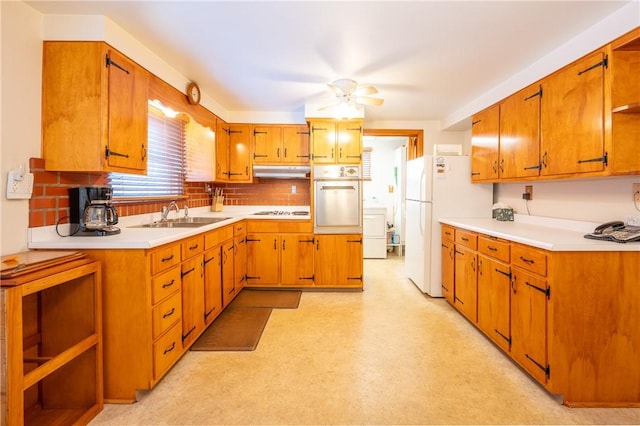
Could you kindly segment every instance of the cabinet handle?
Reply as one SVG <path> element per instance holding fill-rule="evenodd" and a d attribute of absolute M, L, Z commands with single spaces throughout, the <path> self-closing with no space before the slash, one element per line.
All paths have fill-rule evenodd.
<path fill-rule="evenodd" d="M 147 150 L 144 144 L 142 144 L 142 158 L 141 156 L 142 161 L 146 161 L 145 160 L 147 156 Z"/>
<path fill-rule="evenodd" d="M 482 269 L 482 260 L 478 260 L 478 271 L 479 275 L 483 276 Z"/>
<path fill-rule="evenodd" d="M 519 256 L 520 260 L 526 263 L 531 264 L 531 265 L 535 263 L 535 261 L 531 259 L 528 259 L 522 256 Z"/>
<path fill-rule="evenodd" d="M 498 164 L 497 160 L 494 160 L 493 164 L 492 162 L 492 168 L 494 173 L 497 173 L 498 171 Z"/>
<path fill-rule="evenodd" d="M 474 257 L 471 262 L 471 267 L 474 272 L 476 272 L 476 266 L 475 261 L 476 261 L 475 257 Z"/>
<path fill-rule="evenodd" d="M 578 160 L 577 162 L 578 164 L 594 162 L 602 162 L 606 167 L 608 164 L 608 153 L 605 152 L 603 156 L 602 157 L 594 158 L 583 160 Z"/>
<path fill-rule="evenodd" d="M 278 239 L 274 238 L 273 245 L 273 249 L 276 250 L 277 250 L 277 240 Z"/>
<path fill-rule="evenodd" d="M 277 158 L 280 158 L 280 148 L 277 148 L 277 150 L 276 154 Z"/>
<path fill-rule="evenodd" d="M 331 148 L 331 157 L 333 160 L 334 156 L 334 148 Z"/>
<path fill-rule="evenodd" d="M 517 292 L 517 287 L 516 285 L 517 277 L 514 273 L 511 278 L 511 283 L 510 281 L 511 287 L 511 288 L 514 294 L 518 293 Z"/>
<path fill-rule="evenodd" d="M 189 335 L 196 329 L 196 326 L 193 326 L 186 334 L 182 336 L 182 341 L 184 342 Z"/>
<path fill-rule="evenodd" d="M 282 250 L 284 251 L 286 248 L 286 239 L 283 239 L 282 244 Z"/>
<path fill-rule="evenodd" d="M 492 251 L 494 252 L 498 250 L 498 249 L 492 246 L 487 246 L 488 250 Z"/>
<path fill-rule="evenodd" d="M 163 318 L 165 318 L 169 317 L 174 314 L 175 310 L 175 308 L 172 308 L 171 310 L 163 315 Z"/>
<path fill-rule="evenodd" d="M 287 158 L 287 148 L 284 148 L 284 158 Z"/>
<path fill-rule="evenodd" d="M 108 68 L 111 64 L 112 65 L 119 69 L 127 74 L 130 74 L 130 71 L 129 71 L 117 63 L 111 60 L 109 54 L 107 54 L 106 57 L 106 65 Z"/>
<path fill-rule="evenodd" d="M 497 268 L 495 268 L 495 271 L 510 278 L 511 278 L 511 274 L 510 270 L 509 272 L 502 271 Z"/>
<path fill-rule="evenodd" d="M 501 159 L 499 169 L 501 173 L 504 173 L 504 159 Z"/>
<path fill-rule="evenodd" d="M 461 240 L 467 242 L 469 242 L 469 239 L 465 237 L 461 237 Z"/>
<path fill-rule="evenodd" d="M 546 152 L 545 152 L 542 157 L 541 160 L 541 164 L 545 169 L 547 166 L 547 157 L 548 153 Z"/>
<path fill-rule="evenodd" d="M 164 258 L 161 259 L 161 262 L 165 262 L 170 261 L 174 258 L 174 255 L 173 254 L 168 257 Z"/>
<path fill-rule="evenodd" d="M 609 56 L 605 55 L 604 59 L 596 64 L 593 65 L 581 71 L 579 71 L 577 75 L 581 75 L 596 68 L 601 67 L 607 68 L 608 66 L 608 57 Z"/>
<path fill-rule="evenodd" d="M 164 350 L 163 353 L 165 355 L 170 352 L 174 350 L 175 346 L 175 341 L 173 342 L 172 343 L 171 347 L 168 347 L 170 348 Z"/>
<path fill-rule="evenodd" d="M 197 249 L 199 245 L 197 244 L 191 246 L 190 245 L 189 250 L 193 250 Z"/>
<path fill-rule="evenodd" d="M 172 286 L 174 284 L 175 280 L 173 278 L 171 281 L 162 285 L 162 288 L 166 288 Z"/>

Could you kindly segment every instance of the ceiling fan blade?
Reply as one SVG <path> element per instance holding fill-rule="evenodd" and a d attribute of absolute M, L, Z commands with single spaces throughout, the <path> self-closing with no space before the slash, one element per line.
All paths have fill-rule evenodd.
<path fill-rule="evenodd" d="M 348 79 L 339 79 L 332 82 L 333 83 L 328 83 L 328 86 L 338 93 L 338 92 L 346 94 L 350 94 L 354 92 L 358 86 L 354 80 Z"/>
<path fill-rule="evenodd" d="M 355 100 L 356 102 L 361 104 L 375 106 L 379 106 L 383 104 L 384 100 L 379 98 L 361 97 L 356 97 Z"/>
<path fill-rule="evenodd" d="M 353 93 L 353 95 L 357 96 L 370 95 L 378 93 L 378 91 L 374 86 L 368 85 L 359 85 Z"/>

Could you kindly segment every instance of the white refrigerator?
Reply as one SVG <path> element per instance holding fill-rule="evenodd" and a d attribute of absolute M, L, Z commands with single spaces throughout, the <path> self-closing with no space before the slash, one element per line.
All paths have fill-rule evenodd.
<path fill-rule="evenodd" d="M 406 173 L 406 206 L 405 269 L 407 275 L 422 292 L 434 297 L 442 297 L 441 286 L 441 233 L 438 218 L 473 217 L 491 217 L 493 201 L 493 184 L 471 184 L 470 156 L 426 156 L 407 162 Z"/>

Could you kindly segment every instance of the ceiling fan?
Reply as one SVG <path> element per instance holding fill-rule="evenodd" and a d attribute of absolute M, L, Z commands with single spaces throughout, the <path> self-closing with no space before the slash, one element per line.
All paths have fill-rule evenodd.
<path fill-rule="evenodd" d="M 338 100 L 337 105 L 346 104 L 356 107 L 365 105 L 378 106 L 382 105 L 384 100 L 380 98 L 369 97 L 379 91 L 374 87 L 370 85 L 361 85 L 351 79 L 339 79 L 327 84 L 334 92 Z"/>

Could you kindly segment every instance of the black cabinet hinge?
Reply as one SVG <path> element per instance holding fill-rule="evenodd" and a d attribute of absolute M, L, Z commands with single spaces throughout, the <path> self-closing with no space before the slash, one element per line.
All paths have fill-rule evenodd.
<path fill-rule="evenodd" d="M 106 54 L 106 64 L 105 62 L 106 67 L 108 67 L 112 65 L 128 74 L 130 74 L 130 72 L 126 69 L 120 65 L 115 62 L 111 60 L 109 54 Z"/>
<path fill-rule="evenodd" d="M 578 75 L 581 75 L 587 72 L 600 67 L 607 68 L 608 68 L 608 55 L 605 55 L 604 59 L 596 64 L 593 65 L 583 70 L 578 72 Z"/>
<path fill-rule="evenodd" d="M 603 156 L 595 158 L 583 160 L 578 160 L 578 164 L 594 162 L 602 162 L 604 166 L 608 166 L 608 154 L 606 151 Z"/>

